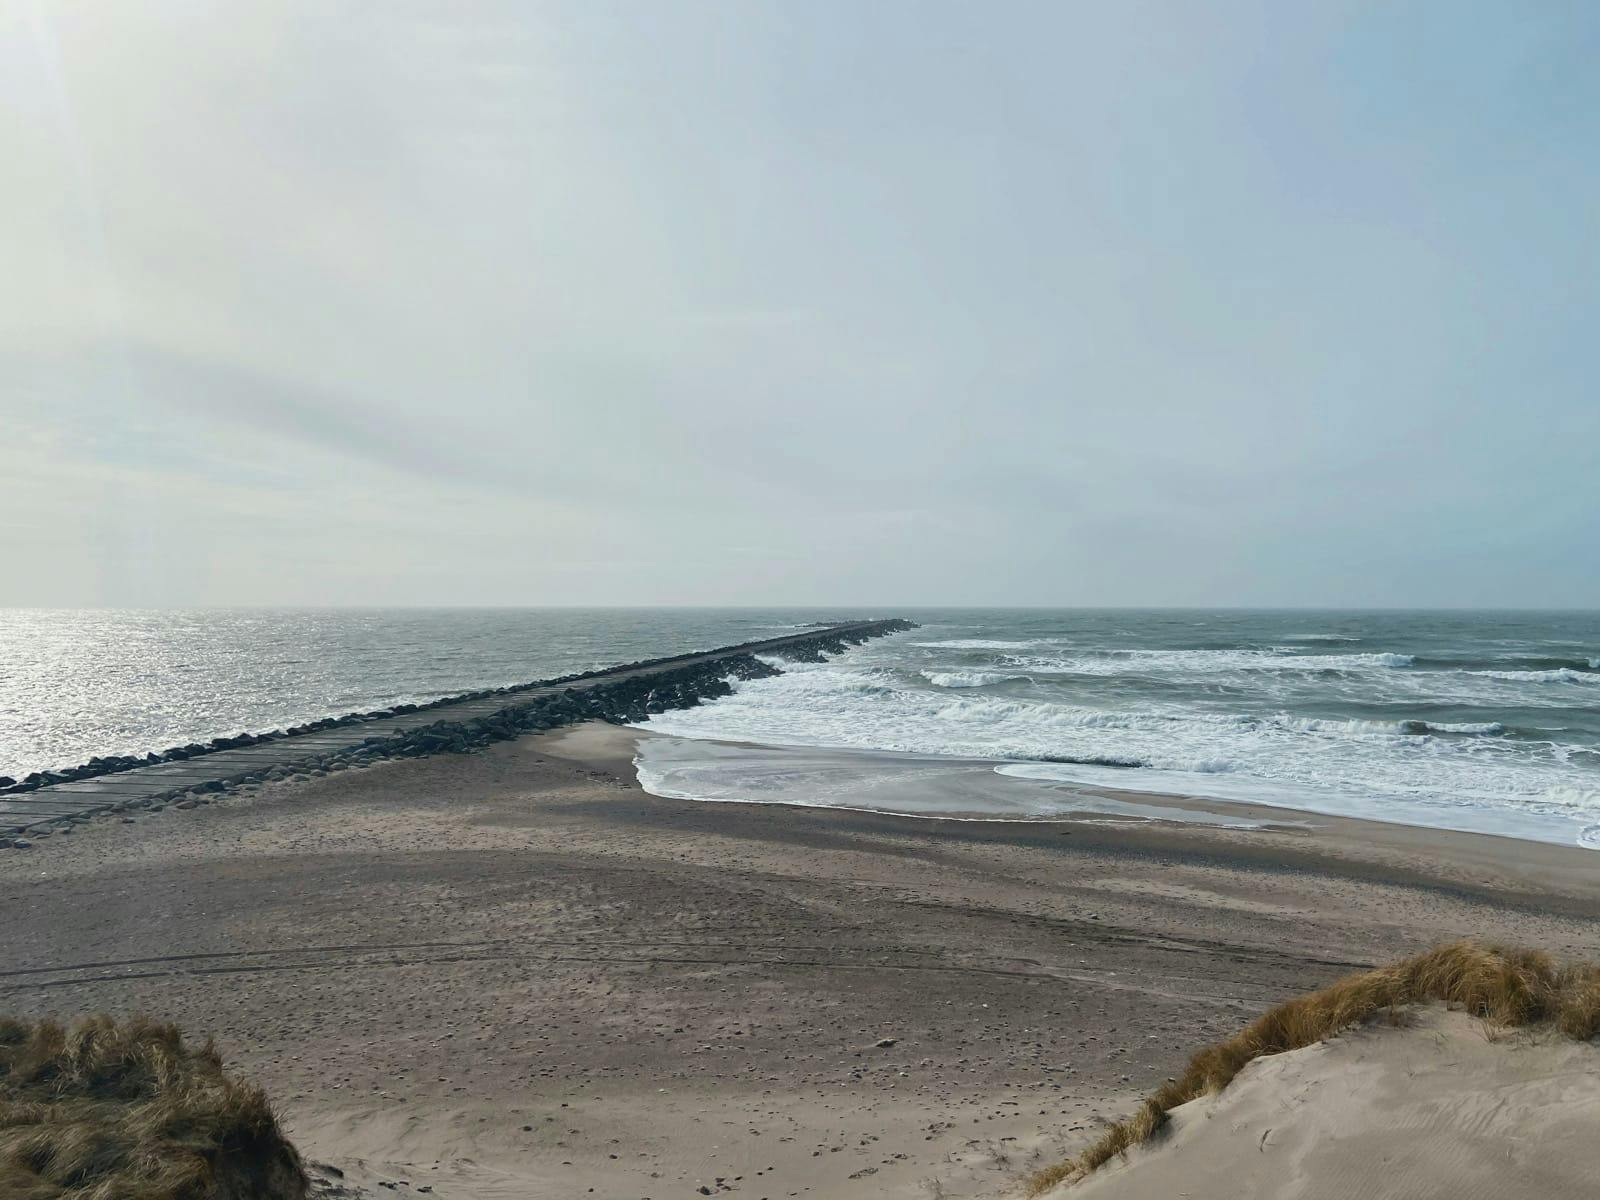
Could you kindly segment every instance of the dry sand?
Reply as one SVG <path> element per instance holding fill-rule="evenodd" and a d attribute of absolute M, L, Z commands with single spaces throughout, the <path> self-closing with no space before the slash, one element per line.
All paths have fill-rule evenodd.
<path fill-rule="evenodd" d="M 1048 1192 L 1049 1200 L 1130 1200 L 1183 1196 L 1220 1200 L 1347 1200 L 1351 1197 L 1392 1197 L 1410 1200 L 1504 1200 L 1508 1197 L 1592 1197 L 1600 1176 L 1600 1049 L 1553 1033 L 1497 1032 L 1462 1014 L 1435 1007 L 1409 1015 L 1400 1029 L 1376 1022 L 1304 1049 L 1255 1060 L 1224 1092 L 1176 1108 L 1162 1137 L 1081 1182 Z"/>
<path fill-rule="evenodd" d="M 1305 827 L 1255 830 L 1093 819 L 1031 824 L 933 821 L 817 809 L 657 800 L 633 783 L 633 732 L 589 726 L 488 749 L 279 784 L 203 808 L 100 823 L 0 856 L 0 1010 L 27 1016 L 149 1012 L 216 1036 L 229 1065 L 267 1087 L 306 1154 L 343 1170 L 349 1191 L 458 1197 L 949 1197 L 1010 1195 L 1024 1171 L 1073 1151 L 1181 1065 L 1198 1044 L 1227 1035 L 1267 1005 L 1360 968 L 1464 935 L 1537 944 L 1565 956 L 1600 954 L 1600 886 L 1591 851 L 1313 817 Z"/>

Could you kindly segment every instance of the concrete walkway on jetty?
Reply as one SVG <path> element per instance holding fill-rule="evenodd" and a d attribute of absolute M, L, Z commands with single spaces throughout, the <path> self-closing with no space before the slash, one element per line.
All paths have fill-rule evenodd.
<path fill-rule="evenodd" d="M 170 761 L 0 795 L 0 837 L 17 836 L 31 829 L 163 798 L 179 791 L 240 782 L 274 768 L 290 769 L 314 765 L 337 753 L 443 722 L 467 722 L 523 711 L 566 693 L 581 693 L 684 669 L 715 666 L 719 660 L 805 649 L 810 643 L 845 638 L 856 642 L 911 627 L 897 619 L 814 627 L 792 635 L 605 670 L 571 682 L 511 689 L 492 695 L 441 704 L 398 715 L 375 718 Z"/>

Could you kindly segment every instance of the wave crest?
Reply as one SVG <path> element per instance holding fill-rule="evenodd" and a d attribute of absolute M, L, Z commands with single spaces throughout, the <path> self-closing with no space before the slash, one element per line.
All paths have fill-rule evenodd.
<path fill-rule="evenodd" d="M 924 670 L 919 673 L 930 683 L 937 687 L 954 689 L 975 688 L 1010 681 L 1029 681 L 1029 676 L 1022 675 L 977 671 L 936 671 Z"/>
<path fill-rule="evenodd" d="M 1549 670 L 1476 671 L 1468 673 L 1483 677 L 1516 682 L 1555 682 L 1585 684 L 1600 683 L 1600 669 L 1593 673 L 1570 668 L 1558 668 Z"/>

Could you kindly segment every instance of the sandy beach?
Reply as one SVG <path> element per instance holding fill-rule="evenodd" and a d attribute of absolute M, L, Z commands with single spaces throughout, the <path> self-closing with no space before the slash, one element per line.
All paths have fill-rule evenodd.
<path fill-rule="evenodd" d="M 636 732 L 595 723 L 495 747 L 262 786 L 192 810 L 98 821 L 0 856 L 0 910 L 7 936 L 0 1009 L 22 1016 L 149 1012 L 216 1039 L 228 1064 L 272 1094 L 295 1142 L 345 1192 L 493 1196 L 973 1197 L 1014 1195 L 1027 1170 L 1072 1153 L 1207 1042 L 1230 1033 L 1267 1005 L 1355 970 L 1463 936 L 1531 944 L 1574 958 L 1600 954 L 1600 859 L 1581 849 L 1268 810 L 1201 805 L 1258 827 L 1154 821 L 1090 812 L 1051 822 L 956 822 L 782 805 L 710 804 L 647 796 L 633 779 Z"/>
<path fill-rule="evenodd" d="M 0 1200 L 1600 1200 L 1600 225 L 1600 3 L 1475 4 L 631 2 L 320 4 L 24 1 L 0 16 L 0 77 L 8 106 L 0 374 Z"/>

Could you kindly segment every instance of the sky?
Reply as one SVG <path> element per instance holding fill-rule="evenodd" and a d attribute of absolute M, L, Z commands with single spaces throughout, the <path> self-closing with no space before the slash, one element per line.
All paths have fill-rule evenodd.
<path fill-rule="evenodd" d="M 632 2 L 17 0 L 0 13 L 0 605 L 137 606 L 268 604 L 901 604 L 1600 607 L 1600 7 L 1586 3 L 1162 3 Z"/>

